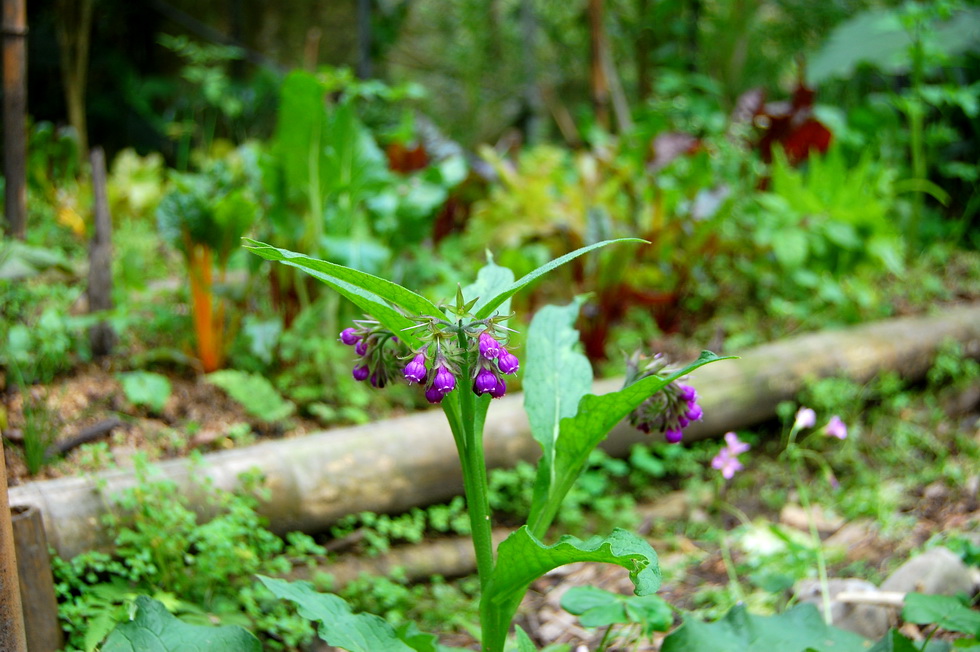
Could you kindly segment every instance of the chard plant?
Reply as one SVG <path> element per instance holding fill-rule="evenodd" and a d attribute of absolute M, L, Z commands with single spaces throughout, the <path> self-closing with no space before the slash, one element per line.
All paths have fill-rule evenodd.
<path fill-rule="evenodd" d="M 668 441 L 679 442 L 687 425 L 702 416 L 695 389 L 679 381 L 696 368 L 723 359 L 707 351 L 681 370 L 668 370 L 664 358 L 633 357 L 623 389 L 599 396 L 590 393 L 593 377 L 588 360 L 576 350 L 578 335 L 573 326 L 582 300 L 563 307 L 548 306 L 537 313 L 530 327 L 524 357 L 525 404 L 533 436 L 542 448 L 528 521 L 494 549 L 483 439 L 484 423 L 492 400 L 506 395 L 508 381 L 523 365 L 509 341 L 509 301 L 514 294 L 557 267 L 588 252 L 614 243 L 643 242 L 635 239 L 603 241 L 562 256 L 517 280 L 509 269 L 487 262 L 472 285 L 459 288 L 453 302 L 439 305 L 395 283 L 355 269 L 246 239 L 246 248 L 265 259 L 303 270 L 344 296 L 369 316 L 342 330 L 339 340 L 355 349 L 354 378 L 379 388 L 400 380 L 417 385 L 429 402 L 443 407 L 459 453 L 481 591 L 480 624 L 483 651 L 501 652 L 522 599 L 533 581 L 553 569 L 569 563 L 587 561 L 617 564 L 628 570 L 637 595 L 652 595 L 662 584 L 656 552 L 643 538 L 621 529 L 586 540 L 564 535 L 548 545 L 544 540 L 564 498 L 586 464 L 590 453 L 617 423 L 627 418 L 645 433 L 660 432 Z M 376 616 L 354 613 L 338 596 L 316 593 L 310 584 L 259 577 L 274 594 L 297 603 L 300 614 L 320 622 L 319 635 L 331 645 L 364 652 L 446 649 L 414 627 L 395 628 Z M 518 632 L 522 650 L 531 642 Z"/>

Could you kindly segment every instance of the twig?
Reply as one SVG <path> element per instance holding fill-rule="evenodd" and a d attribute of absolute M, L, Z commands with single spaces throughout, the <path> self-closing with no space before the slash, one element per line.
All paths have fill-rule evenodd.
<path fill-rule="evenodd" d="M 69 438 L 51 445 L 46 452 L 46 457 L 54 457 L 65 453 L 81 445 L 92 441 L 110 433 L 114 429 L 122 426 L 124 423 L 115 417 L 113 417 L 99 422 L 89 427 L 82 430 L 77 434 Z"/>
<path fill-rule="evenodd" d="M 889 607 L 901 608 L 904 604 L 906 593 L 890 591 L 843 591 L 834 596 L 834 599 L 839 602 L 853 604 L 865 604 Z"/>

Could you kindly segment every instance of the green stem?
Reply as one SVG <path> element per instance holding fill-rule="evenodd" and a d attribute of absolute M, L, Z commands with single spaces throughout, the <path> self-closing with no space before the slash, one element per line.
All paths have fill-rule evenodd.
<path fill-rule="evenodd" d="M 820 587 L 824 620 L 829 626 L 832 622 L 832 617 L 826 561 L 823 553 L 822 542 L 816 524 L 808 492 L 805 485 L 800 478 L 800 465 L 794 463 L 794 476 L 801 502 L 807 516 L 809 532 L 813 543 L 816 547 L 816 557 Z"/>
<path fill-rule="evenodd" d="M 610 624 L 606 629 L 604 634 L 597 649 L 597 652 L 605 652 L 610 638 L 613 627 L 613 624 Z"/>

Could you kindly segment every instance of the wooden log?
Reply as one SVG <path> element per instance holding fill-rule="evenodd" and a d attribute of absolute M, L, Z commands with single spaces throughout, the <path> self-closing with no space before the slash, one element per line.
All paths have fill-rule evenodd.
<path fill-rule="evenodd" d="M 58 610 L 48 549 L 41 514 L 35 507 L 12 507 L 12 520 L 18 572 L 28 648 L 32 652 L 55 652 L 63 646 L 63 635 L 58 619 Z"/>
<path fill-rule="evenodd" d="M 89 251 L 88 308 L 90 313 L 109 310 L 113 307 L 112 294 L 112 266 L 111 219 L 106 187 L 106 170 L 104 153 L 100 147 L 95 147 L 90 156 L 94 197 L 94 232 Z M 97 357 L 108 355 L 112 352 L 116 337 L 114 332 L 108 322 L 100 321 L 89 329 L 89 338 L 93 355 Z"/>
<path fill-rule="evenodd" d="M 206 477 L 219 489 L 236 490 L 240 474 L 255 468 L 264 475 L 269 493 L 260 510 L 275 531 L 321 531 L 348 514 L 363 511 L 395 513 L 449 499 L 460 493 L 462 484 L 453 438 L 441 411 L 429 411 L 395 419 L 205 455 L 202 464 L 182 459 L 158 463 L 162 478 L 175 482 L 194 504 L 204 505 L 200 480 Z M 749 427 L 773 417 L 777 403 L 794 398 L 810 379 L 841 375 L 863 383 L 881 371 L 892 371 L 912 380 L 925 376 L 939 347 L 948 339 L 957 339 L 971 356 L 980 357 L 980 304 L 945 308 L 936 315 L 895 319 L 836 331 L 811 334 L 765 345 L 743 353 L 741 360 L 717 363 L 698 370 L 692 380 L 700 394 L 705 417 L 685 432 L 687 441 L 718 436 L 729 430 Z M 30 483 L 10 489 L 11 504 L 37 504 L 44 516 L 49 543 L 65 558 L 109 543 L 99 523 L 111 496 L 136 484 L 132 471 L 115 469 L 93 476 Z M 521 394 L 494 401 L 488 416 L 485 434 L 487 463 L 492 468 L 535 459 L 540 452 L 529 431 Z M 635 443 L 651 439 L 625 424 L 618 425 L 603 445 L 610 454 L 624 457 Z M 597 381 L 594 391 L 599 394 L 618 389 L 622 380 Z"/>

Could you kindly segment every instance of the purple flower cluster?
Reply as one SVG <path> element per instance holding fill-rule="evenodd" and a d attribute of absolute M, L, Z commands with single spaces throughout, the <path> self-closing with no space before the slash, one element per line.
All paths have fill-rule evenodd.
<path fill-rule="evenodd" d="M 644 433 L 661 432 L 668 443 L 679 443 L 683 437 L 683 430 L 691 423 L 702 419 L 703 411 L 697 400 L 697 392 L 692 386 L 674 381 L 667 384 L 661 390 L 644 401 L 629 415 L 630 423 Z M 661 354 L 656 355 L 644 368 L 640 369 L 643 358 L 637 353 L 628 362 L 627 385 L 653 375 L 665 377 L 670 373 L 666 368 L 666 362 Z"/>
<path fill-rule="evenodd" d="M 728 432 L 725 436 L 726 444 L 712 460 L 712 467 L 717 470 L 721 470 L 722 476 L 726 479 L 731 479 L 736 472 L 744 468 L 737 456 L 745 452 L 751 448 L 749 444 L 741 441 L 734 432 Z"/>
<path fill-rule="evenodd" d="M 366 320 L 357 320 L 354 327 L 347 328 L 342 331 L 339 338 L 342 343 L 353 347 L 355 352 L 359 357 L 352 371 L 353 378 L 358 381 L 369 380 L 373 387 L 383 388 L 391 379 L 392 364 L 397 358 L 404 347 L 391 332 L 381 327 L 377 322 Z"/>
<path fill-rule="evenodd" d="M 395 360 L 381 348 L 386 342 L 399 342 L 389 331 L 378 328 L 376 322 L 362 321 L 340 333 L 340 341 L 354 348 L 360 358 L 353 370 L 354 379 L 361 381 L 369 378 L 373 386 L 382 387 L 400 372 L 406 382 L 423 386 L 426 399 L 435 405 L 458 386 L 459 367 L 467 366 L 471 369 L 472 391 L 478 395 L 488 394 L 495 399 L 505 395 L 507 386 L 503 376 L 516 373 L 520 365 L 518 358 L 508 350 L 496 331 L 494 319 L 474 321 L 461 329 L 437 319 L 427 318 L 419 320 L 430 329 L 419 337 L 427 343 Z M 470 343 L 468 347 L 459 346 L 460 332 Z"/>

